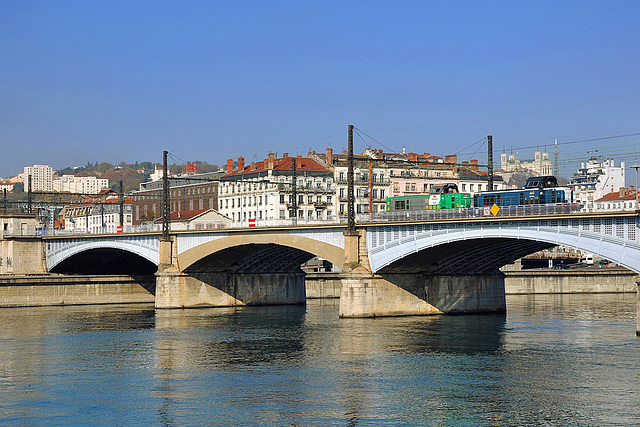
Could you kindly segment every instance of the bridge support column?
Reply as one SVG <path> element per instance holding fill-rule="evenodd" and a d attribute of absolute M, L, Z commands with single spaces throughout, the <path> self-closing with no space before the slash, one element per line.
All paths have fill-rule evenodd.
<path fill-rule="evenodd" d="M 446 276 L 432 276 L 417 274 L 390 274 L 382 276 L 352 274 L 350 278 L 343 279 L 340 304 L 340 317 L 365 317 L 444 314 L 483 313 L 505 313 L 506 307 L 504 285 L 504 275 Z"/>
<path fill-rule="evenodd" d="M 637 297 L 637 316 L 636 331 L 636 335 L 640 337 L 640 274 L 635 277 Z"/>
<path fill-rule="evenodd" d="M 156 287 L 155 302 L 156 308 L 175 308 L 208 306 L 213 307 L 220 307 L 258 305 L 305 304 L 305 295 L 304 272 L 300 270 L 289 273 L 243 273 L 212 271 L 203 271 L 187 273 L 180 270 L 177 261 L 175 237 L 160 240 L 160 261 L 158 271 L 156 275 Z"/>
<path fill-rule="evenodd" d="M 174 274 L 158 274 L 156 288 L 156 308 L 172 308 L 195 307 L 227 307 L 231 306 L 305 304 L 305 295 L 304 274 L 301 270 L 300 273 L 272 273 L 268 274 L 254 273 L 245 273 L 241 274 L 224 272 L 198 273 L 190 275 L 182 273 Z"/>

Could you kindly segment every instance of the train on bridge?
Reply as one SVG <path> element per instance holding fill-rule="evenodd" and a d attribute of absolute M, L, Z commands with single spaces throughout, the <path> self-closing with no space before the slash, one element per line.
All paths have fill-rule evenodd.
<path fill-rule="evenodd" d="M 571 188 L 559 186 L 555 176 L 529 177 L 523 189 L 487 191 L 475 194 L 459 192 L 457 185 L 452 183 L 442 185 L 433 188 L 430 194 L 411 196 L 391 197 L 386 199 L 386 212 L 401 211 L 431 210 L 492 207 L 495 203 L 498 207 L 557 204 L 573 204 L 573 192 Z"/>

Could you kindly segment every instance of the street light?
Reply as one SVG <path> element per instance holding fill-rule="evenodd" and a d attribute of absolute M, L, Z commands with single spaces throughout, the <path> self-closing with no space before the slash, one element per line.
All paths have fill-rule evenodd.
<path fill-rule="evenodd" d="M 640 164 L 634 164 L 636 165 L 631 165 L 630 167 L 635 169 L 636 173 L 636 179 L 635 192 L 636 210 L 640 209 L 639 201 L 640 199 L 638 191 L 638 169 L 640 168 Z"/>

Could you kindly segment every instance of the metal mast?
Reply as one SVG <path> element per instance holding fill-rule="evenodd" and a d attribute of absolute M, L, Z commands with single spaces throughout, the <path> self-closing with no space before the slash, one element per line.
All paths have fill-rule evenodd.
<path fill-rule="evenodd" d="M 355 212 L 354 207 L 355 207 L 354 184 L 354 170 L 353 147 L 353 125 L 348 125 L 348 162 L 347 178 L 348 214 L 348 219 L 347 232 L 355 232 Z"/>
<path fill-rule="evenodd" d="M 493 175 L 493 152 L 492 135 L 488 135 L 487 137 L 488 143 L 488 191 L 492 191 L 494 190 Z"/>
<path fill-rule="evenodd" d="M 168 151 L 163 151 L 163 209 L 162 232 L 162 238 L 168 238 L 170 233 L 170 207 L 169 186 L 169 182 L 167 160 Z"/>
<path fill-rule="evenodd" d="M 124 232 L 124 226 L 123 228 L 124 218 L 124 199 L 123 182 L 124 181 L 120 180 L 119 185 L 119 224 L 121 232 Z"/>
<path fill-rule="evenodd" d="M 293 224 L 296 225 L 297 223 L 298 208 L 297 191 L 297 165 L 296 158 L 292 158 L 292 204 Z"/>

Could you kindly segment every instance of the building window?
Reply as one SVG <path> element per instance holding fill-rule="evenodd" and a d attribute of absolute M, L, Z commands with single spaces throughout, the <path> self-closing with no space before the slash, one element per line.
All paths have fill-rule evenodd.
<path fill-rule="evenodd" d="M 332 196 L 328 195 L 327 198 L 327 203 L 330 204 L 332 203 Z"/>

